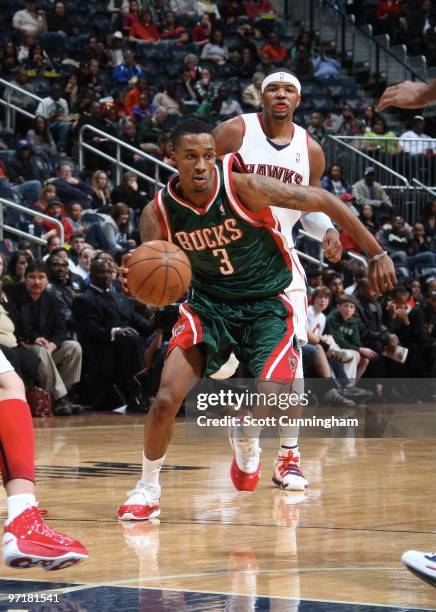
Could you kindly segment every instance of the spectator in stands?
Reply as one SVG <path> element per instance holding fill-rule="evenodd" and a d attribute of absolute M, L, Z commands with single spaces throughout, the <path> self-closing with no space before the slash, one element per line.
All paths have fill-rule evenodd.
<path fill-rule="evenodd" d="M 211 105 L 217 98 L 219 94 L 219 87 L 212 79 L 211 73 L 209 69 L 205 68 L 200 68 L 200 78 L 194 84 L 194 88 L 197 94 L 198 99 L 201 105 Z M 208 114 L 204 113 L 204 109 L 201 108 L 197 111 L 202 114 Z"/>
<path fill-rule="evenodd" d="M 130 9 L 128 0 L 109 0 L 106 11 L 110 14 L 112 19 L 112 23 L 117 24 L 120 20 L 120 19 L 128 14 Z"/>
<path fill-rule="evenodd" d="M 213 105 L 213 109 L 217 115 L 217 119 L 221 122 L 241 114 L 243 113 L 241 106 L 227 85 L 223 84 L 220 88 L 218 97 Z"/>
<path fill-rule="evenodd" d="M 48 206 L 50 200 L 57 197 L 57 192 L 56 187 L 53 183 L 49 183 L 43 187 L 39 194 L 38 200 L 32 204 L 32 208 L 47 214 Z M 35 222 L 42 222 L 36 217 L 34 217 Z"/>
<path fill-rule="evenodd" d="M 327 132 L 347 136 L 357 136 L 360 132 L 360 125 L 354 114 L 354 112 L 350 105 L 346 104 L 342 107 L 341 115 L 337 115 L 331 112 L 323 124 Z"/>
<path fill-rule="evenodd" d="M 67 262 L 59 254 L 49 255 L 46 261 L 49 283 L 47 287 L 47 291 L 55 296 L 60 314 L 65 322 L 68 339 L 75 339 L 75 327 L 72 316 L 72 303 L 75 297 L 79 294 L 83 287 L 82 279 L 76 275 L 71 275 Z M 70 276 L 74 276 L 73 282 Z"/>
<path fill-rule="evenodd" d="M 74 230 L 71 221 L 66 215 L 61 201 L 57 198 L 52 198 L 48 203 L 48 207 L 46 214 L 60 222 L 62 224 L 64 231 L 64 242 L 69 242 L 69 241 Z M 42 220 L 42 226 L 46 232 L 44 237 L 47 238 L 47 233 L 51 234 L 56 233 L 60 238 L 60 228 L 55 224 L 47 220 Z"/>
<path fill-rule="evenodd" d="M 430 235 L 426 235 L 424 225 L 418 222 L 413 225 L 412 233 L 413 237 L 410 239 L 408 247 L 408 255 L 412 256 L 417 254 L 426 252 L 435 253 L 436 249 L 435 250 L 434 238 Z"/>
<path fill-rule="evenodd" d="M 19 140 L 16 145 L 16 150 L 14 155 L 7 163 L 7 172 L 12 185 L 20 185 L 21 187 L 19 191 L 20 195 L 29 207 L 34 202 L 35 202 L 41 189 L 41 182 L 43 178 L 36 164 L 32 162 L 31 153 L 31 146 L 27 140 Z"/>
<path fill-rule="evenodd" d="M 352 194 L 355 199 L 357 206 L 363 206 L 367 203 L 377 210 L 376 217 L 378 221 L 381 218 L 382 214 L 393 209 L 393 205 L 389 197 L 383 188 L 380 183 L 376 182 L 375 177 L 375 167 L 369 166 L 365 169 L 364 178 L 357 182 L 352 187 Z"/>
<path fill-rule="evenodd" d="M 133 107 L 131 114 L 132 118 L 139 124 L 145 117 L 152 117 L 154 113 L 158 110 L 158 106 L 153 104 L 150 102 L 148 92 L 145 91 L 140 95 L 138 104 Z"/>
<path fill-rule="evenodd" d="M 33 127 L 27 131 L 26 138 L 30 145 L 32 154 L 40 157 L 47 161 L 53 156 L 57 156 L 57 148 L 52 136 L 47 119 L 42 116 L 36 116 L 33 122 Z"/>
<path fill-rule="evenodd" d="M 95 255 L 94 249 L 88 245 L 85 245 L 81 250 L 79 254 L 77 266 L 74 269 L 74 273 L 81 277 L 85 283 L 85 284 L 89 284 L 90 280 L 90 275 L 91 263 Z"/>
<path fill-rule="evenodd" d="M 343 294 L 338 299 L 337 308 L 331 312 L 327 317 L 325 331 L 332 336 L 339 347 L 348 351 L 352 351 L 357 357 L 356 379 L 359 380 L 367 368 L 370 359 L 376 358 L 377 354 L 371 349 L 363 345 L 361 337 L 361 326 L 358 319 L 355 315 L 356 311 L 356 302 L 353 297 Z"/>
<path fill-rule="evenodd" d="M 100 62 L 96 59 L 91 59 L 88 64 L 84 64 L 84 71 L 79 81 L 79 86 L 88 88 L 92 86 L 98 98 L 104 97 L 107 93 L 104 79 L 102 74 L 100 70 Z"/>
<path fill-rule="evenodd" d="M 227 24 L 233 23 L 236 18 L 242 16 L 246 14 L 244 5 L 238 0 L 223 0 L 221 7 L 222 14 L 224 19 Z"/>
<path fill-rule="evenodd" d="M 25 9 L 17 11 L 13 16 L 12 24 L 15 29 L 22 33 L 32 33 L 37 35 L 47 31 L 47 25 L 45 11 L 41 9 L 37 9 L 36 4 L 34 0 L 25 0 Z"/>
<path fill-rule="evenodd" d="M 115 245 L 115 250 L 120 251 L 124 251 L 133 249 L 137 247 L 135 240 L 132 239 L 132 233 L 130 225 L 130 214 L 129 207 L 123 203 L 113 204 L 110 214 L 114 222 L 114 232 L 113 241 Z"/>
<path fill-rule="evenodd" d="M 353 78 L 345 77 L 341 73 L 342 67 L 340 62 L 334 55 L 334 51 L 331 49 L 321 47 L 319 55 L 313 59 L 314 73 L 314 78 L 324 85 L 335 84 L 339 84 L 348 89 L 351 95 L 356 95 L 356 83 Z"/>
<path fill-rule="evenodd" d="M 61 96 L 63 92 L 61 86 L 55 83 L 52 87 L 51 95 L 42 99 L 36 110 L 36 115 L 42 116 L 48 120 L 50 128 L 55 135 L 57 145 L 60 152 L 67 152 L 68 142 L 71 129 L 71 123 L 67 118 L 69 114 L 69 109 L 67 101 Z"/>
<path fill-rule="evenodd" d="M 111 196 L 107 174 L 100 169 L 93 173 L 91 186 L 92 190 L 92 202 L 91 204 L 93 209 L 106 209 L 101 211 L 106 213 L 111 205 Z"/>
<path fill-rule="evenodd" d="M 211 21 L 208 14 L 204 13 L 197 24 L 194 28 L 192 34 L 192 42 L 197 44 L 197 46 L 201 48 L 210 41 L 210 38 L 212 27 Z"/>
<path fill-rule="evenodd" d="M 279 65 L 284 64 L 288 59 L 288 52 L 286 48 L 281 44 L 280 39 L 277 33 L 273 31 L 274 32 L 270 32 L 268 38 L 269 42 L 261 48 L 261 52 L 263 59 L 267 61 L 272 64 Z"/>
<path fill-rule="evenodd" d="M 197 0 L 169 0 L 169 7 L 177 16 L 185 19 L 192 22 L 198 15 L 197 8 Z"/>
<path fill-rule="evenodd" d="M 193 86 L 194 82 L 191 75 L 191 71 L 185 67 L 181 72 L 178 81 L 178 87 L 180 98 L 182 102 L 183 108 L 186 112 L 192 112 L 198 108 L 199 104 L 197 100 L 197 94 Z"/>
<path fill-rule="evenodd" d="M 153 24 L 151 13 L 147 10 L 143 10 L 138 21 L 135 21 L 132 25 L 129 31 L 129 41 L 135 43 L 141 44 L 146 43 L 158 43 L 161 37 L 159 31 L 154 23 Z"/>
<path fill-rule="evenodd" d="M 368 231 L 374 235 L 379 231 L 379 225 L 374 219 L 374 211 L 373 207 L 369 204 L 363 204 L 361 208 L 359 216 L 360 220 L 364 226 L 368 229 Z"/>
<path fill-rule="evenodd" d="M 276 15 L 274 8 L 269 0 L 249 0 L 244 3 L 246 13 L 249 19 L 254 21 L 263 17 L 267 16 L 271 17 Z"/>
<path fill-rule="evenodd" d="M 365 136 L 375 139 L 366 142 L 367 149 L 371 151 L 377 151 L 392 155 L 398 152 L 398 139 L 394 132 L 388 128 L 386 122 L 383 117 L 378 116 L 373 119 L 371 131 L 367 132 Z"/>
<path fill-rule="evenodd" d="M 331 298 L 329 306 L 327 310 L 326 309 L 326 314 L 331 312 L 335 310 L 338 303 L 339 298 L 344 294 L 344 288 L 343 279 L 341 275 L 336 273 L 332 273 L 328 278 L 325 283 L 329 289 L 331 293 Z"/>
<path fill-rule="evenodd" d="M 79 90 L 77 74 L 73 73 L 68 77 L 64 92 L 65 98 L 70 110 L 74 113 L 77 108 L 78 104 L 79 94 Z"/>
<path fill-rule="evenodd" d="M 120 66 L 124 61 L 124 54 L 126 50 L 126 44 L 122 32 L 116 31 L 113 35 L 109 37 L 109 47 L 106 52 L 107 58 L 110 66 L 115 67 L 113 68 Z"/>
<path fill-rule="evenodd" d="M 425 303 L 425 299 L 422 292 L 421 282 L 418 278 L 414 278 L 409 281 L 408 285 L 409 294 L 409 298 L 407 304 L 409 308 L 414 308 L 415 306 L 419 306 L 423 307 Z"/>
<path fill-rule="evenodd" d="M 211 42 L 205 44 L 202 50 L 201 55 L 201 59 L 213 62 L 219 65 L 225 64 L 229 57 L 229 53 L 228 48 L 224 45 L 224 37 L 222 31 L 218 30 L 214 30 L 211 35 Z"/>
<path fill-rule="evenodd" d="M 123 181 L 121 185 L 115 187 L 111 194 L 111 199 L 113 204 L 116 204 L 120 202 L 127 204 L 130 209 L 137 210 L 142 210 L 144 203 L 145 193 L 140 191 L 137 176 L 134 172 L 128 171 L 123 174 Z"/>
<path fill-rule="evenodd" d="M 116 85 L 126 85 L 135 77 L 137 78 L 145 76 L 143 70 L 140 65 L 135 62 L 135 56 L 132 50 L 126 49 L 123 54 L 124 60 L 123 62 L 115 67 L 112 74 L 112 79 Z"/>
<path fill-rule="evenodd" d="M 396 35 L 399 29 L 400 25 L 399 19 L 401 14 L 401 8 L 399 0 L 379 0 L 376 10 L 376 14 L 377 22 L 375 30 L 375 34 L 389 34 L 392 41 L 396 41 Z"/>
<path fill-rule="evenodd" d="M 407 19 L 407 45 L 409 50 L 412 55 L 418 55 L 425 52 L 424 37 L 427 28 L 430 27 L 429 18 L 433 11 L 431 0 L 423 0 L 419 3 L 415 4 L 415 7 L 410 10 Z"/>
<path fill-rule="evenodd" d="M 424 320 L 424 329 L 427 334 L 436 342 L 436 291 L 430 291 L 425 304 L 423 308 Z"/>
<path fill-rule="evenodd" d="M 314 67 L 312 62 L 308 51 L 306 46 L 300 45 L 295 56 L 292 60 L 287 63 L 287 66 L 297 75 L 300 80 L 305 81 L 311 81 L 314 76 Z"/>
<path fill-rule="evenodd" d="M 433 13 L 428 16 L 429 27 L 426 30 L 424 36 L 424 41 L 426 52 L 427 61 L 429 66 L 436 66 L 436 14 Z"/>
<path fill-rule="evenodd" d="M 45 247 L 45 254 L 42 259 L 43 261 L 47 261 L 46 260 L 50 254 L 58 250 L 59 249 L 64 249 L 64 247 L 62 246 L 60 238 L 56 235 L 52 235 L 47 238 L 47 243 Z M 67 259 L 68 257 L 68 252 L 67 254 Z"/>
<path fill-rule="evenodd" d="M 46 265 L 42 262 L 30 262 L 27 268 L 24 283 L 8 287 L 7 292 L 8 297 L 14 307 L 12 316 L 16 329 L 17 338 L 26 344 L 29 350 L 35 353 L 39 357 L 38 380 L 41 386 L 49 391 L 54 399 L 54 413 L 59 416 L 67 415 L 82 411 L 81 407 L 71 403 L 67 396 L 69 390 L 80 380 L 82 353 L 82 349 L 78 343 L 67 339 L 65 323 L 58 309 L 55 297 L 47 291 L 48 282 Z"/>
<path fill-rule="evenodd" d="M 122 131 L 120 138 L 122 141 L 139 150 L 141 147 L 138 137 L 138 131 L 135 123 L 131 118 L 123 120 Z M 146 163 L 139 153 L 135 153 L 127 149 L 123 149 L 121 158 L 124 163 L 134 167 L 141 171 L 145 169 Z"/>
<path fill-rule="evenodd" d="M 71 248 L 68 254 L 70 259 L 73 263 L 77 267 L 80 253 L 85 246 L 85 236 L 83 232 L 79 231 L 73 233 L 70 239 Z"/>
<path fill-rule="evenodd" d="M 141 94 L 145 93 L 148 94 L 149 92 L 148 88 L 147 81 L 144 77 L 140 77 L 137 81 L 136 85 L 127 92 L 124 103 L 126 108 L 129 115 L 132 115 L 133 108 L 139 105 L 139 101 Z"/>
<path fill-rule="evenodd" d="M 248 111 L 259 111 L 261 108 L 261 99 L 260 95 L 261 85 L 263 80 L 265 76 L 264 73 L 259 72 L 255 72 L 252 78 L 252 83 L 246 87 L 244 89 L 241 96 L 242 101 Z"/>
<path fill-rule="evenodd" d="M 83 58 L 88 62 L 93 59 L 97 60 L 100 66 L 106 66 L 108 62 L 108 56 L 103 43 L 99 42 L 97 36 L 91 35 L 88 39 L 88 44 L 85 48 L 83 52 Z"/>
<path fill-rule="evenodd" d="M 244 47 L 241 52 L 242 53 L 236 52 L 234 53 L 232 59 L 231 64 L 233 72 L 241 79 L 251 79 L 255 70 L 256 72 L 257 58 L 253 54 L 251 47 Z"/>
<path fill-rule="evenodd" d="M 326 130 L 323 124 L 324 118 L 322 114 L 318 111 L 313 111 L 310 117 L 310 121 L 307 130 L 310 136 L 316 140 L 322 145 L 324 143 L 326 135 Z"/>
<path fill-rule="evenodd" d="M 20 68 L 20 65 L 18 59 L 18 54 L 16 46 L 12 41 L 6 41 L 3 46 L 1 58 L 1 64 L 2 72 L 6 75 L 11 75 L 17 73 Z"/>
<path fill-rule="evenodd" d="M 57 0 L 53 5 L 53 9 L 47 16 L 47 30 L 51 33 L 53 32 L 65 37 L 79 34 L 78 29 L 73 27 L 71 20 L 66 11 L 64 2 L 61 0 Z"/>
<path fill-rule="evenodd" d="M 343 194 L 351 192 L 350 186 L 343 180 L 342 166 L 338 164 L 333 164 L 329 170 L 326 176 L 323 177 L 321 181 L 321 186 L 328 191 L 339 197 Z"/>
<path fill-rule="evenodd" d="M 188 42 L 189 42 L 189 36 L 187 32 L 185 27 L 177 23 L 176 17 L 174 12 L 170 10 L 165 12 L 163 20 L 161 24 L 160 31 L 160 36 L 161 40 L 169 40 L 173 42 L 179 46 L 182 46 Z"/>
<path fill-rule="evenodd" d="M 154 97 L 152 103 L 158 106 L 163 107 L 167 110 L 168 114 L 173 115 L 182 115 L 183 111 L 183 107 L 177 87 L 177 82 L 174 78 L 168 81 L 168 82 L 166 87 L 163 92 L 157 93 Z"/>
<path fill-rule="evenodd" d="M 136 0 L 131 0 L 129 3 L 129 9 L 127 13 L 123 18 L 122 23 L 122 27 L 124 32 L 126 36 L 129 36 L 131 29 L 135 23 L 140 23 L 140 3 Z"/>
<path fill-rule="evenodd" d="M 361 120 L 361 130 L 364 135 L 372 130 L 372 125 L 374 120 L 377 116 L 375 112 L 374 106 L 370 105 L 367 105 L 363 112 L 363 117 Z"/>
<path fill-rule="evenodd" d="M 436 237 L 436 197 L 435 199 L 427 201 L 425 208 L 423 217 L 419 220 L 423 223 L 426 235 L 430 236 L 433 241 Z"/>
<path fill-rule="evenodd" d="M 431 154 L 436 150 L 436 141 L 424 132 L 425 120 L 421 115 L 414 115 L 412 122 L 411 129 L 401 134 L 399 144 L 399 149 L 411 155 L 415 155 L 424 154 L 428 152 Z"/>
<path fill-rule="evenodd" d="M 68 205 L 76 202 L 80 202 L 83 208 L 87 209 L 91 207 L 92 195 L 92 189 L 73 175 L 72 166 L 70 162 L 66 161 L 64 162 L 60 162 L 57 169 L 57 177 L 52 181 L 57 190 L 57 195 L 64 205 L 68 206 Z"/>
<path fill-rule="evenodd" d="M 362 323 L 361 331 L 362 335 L 362 340 L 365 344 L 379 355 L 381 355 L 385 349 L 394 349 L 398 344 L 398 338 L 395 334 L 391 334 L 383 322 L 383 307 L 377 296 L 372 293 L 369 287 L 369 283 L 367 278 L 361 278 L 357 283 L 355 292 L 356 312 Z"/>
<path fill-rule="evenodd" d="M 135 312 L 133 303 L 122 293 L 113 293 L 109 291 L 112 285 L 113 267 L 107 260 L 97 259 L 92 262 L 91 271 L 91 283 L 87 291 L 76 298 L 73 303 L 73 316 L 76 323 L 79 338 L 84 350 L 85 370 L 85 378 L 90 394 L 90 401 L 93 406 L 107 408 L 104 402 L 108 400 L 108 393 L 114 383 L 119 387 L 130 410 L 147 408 L 148 404 L 140 406 L 140 391 L 134 379 L 145 367 L 144 353 L 146 348 L 146 340 L 151 332 L 151 325 L 146 319 Z"/>
<path fill-rule="evenodd" d="M 428 251 L 420 252 L 412 255 L 408 255 L 411 237 L 409 229 L 406 225 L 403 217 L 398 215 L 393 217 L 392 226 L 380 231 L 378 235 L 378 239 L 389 254 L 395 265 L 398 266 L 399 271 L 404 277 L 408 278 L 411 271 L 416 270 L 421 273 L 425 273 L 426 269 L 428 273 L 431 273 L 435 265 L 435 257 L 434 253 Z"/>
<path fill-rule="evenodd" d="M 9 99 L 11 103 L 18 107 L 31 112 L 35 109 L 35 100 L 24 93 L 11 89 L 5 91 L 4 95 L 7 101 Z M 26 71 L 18 67 L 14 73 L 14 78 L 10 83 L 30 93 L 35 93 L 33 84 L 29 80 Z"/>
<path fill-rule="evenodd" d="M 16 250 L 11 256 L 7 265 L 6 271 L 6 275 L 1 277 L 2 284 L 3 286 L 20 283 L 24 281 L 26 269 L 32 260 L 32 258 L 29 253 L 23 250 Z"/>

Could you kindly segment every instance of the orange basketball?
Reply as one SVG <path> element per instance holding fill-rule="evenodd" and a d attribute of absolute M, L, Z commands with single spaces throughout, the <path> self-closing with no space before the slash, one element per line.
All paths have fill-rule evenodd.
<path fill-rule="evenodd" d="M 191 282 L 192 272 L 190 263 L 188 258 L 182 250 L 174 244 L 161 240 L 156 240 L 145 243 L 133 251 L 126 264 L 128 268 L 127 283 L 130 293 L 138 300 L 149 305 L 159 307 L 168 305 L 176 301 L 185 293 Z"/>

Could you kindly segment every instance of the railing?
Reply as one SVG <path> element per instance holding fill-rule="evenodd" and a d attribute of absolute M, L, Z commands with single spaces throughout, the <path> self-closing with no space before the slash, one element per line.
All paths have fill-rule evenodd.
<path fill-rule="evenodd" d="M 436 182 L 436 165 L 433 157 L 428 157 L 421 155 L 412 155 L 404 153 L 388 153 L 380 149 L 372 149 L 367 146 L 376 142 L 382 146 L 381 140 L 377 137 L 363 137 L 329 136 L 326 142 L 325 151 L 328 165 L 337 164 L 342 165 L 343 175 L 350 184 L 354 183 L 363 178 L 366 167 L 373 166 L 376 170 L 376 179 L 388 193 L 396 209 L 409 221 L 414 221 L 421 213 L 430 193 L 436 188 L 431 186 L 432 182 Z M 400 142 L 412 141 L 411 145 L 415 146 L 418 142 L 414 139 L 382 139 L 385 143 L 389 141 L 396 146 Z M 436 139 L 427 142 L 436 149 Z M 431 187 L 425 188 L 423 183 L 427 183 Z"/>
<path fill-rule="evenodd" d="M 0 97 L 0 104 L 6 108 L 5 120 L 6 128 L 9 130 L 15 130 L 15 118 L 16 112 L 33 119 L 35 118 L 35 114 L 14 104 L 11 102 L 12 92 L 15 91 L 30 98 L 30 99 L 34 100 L 39 104 L 42 99 L 34 94 L 22 88 L 3 79 L 0 79 L 0 85 L 4 87 L 4 95 Z"/>
<path fill-rule="evenodd" d="M 64 228 L 61 222 L 54 218 L 37 211 L 28 208 L 4 198 L 0 198 L 0 240 L 3 240 L 4 230 L 23 238 L 26 238 L 31 241 L 44 246 L 47 244 L 46 240 L 24 231 L 4 223 L 4 208 L 11 208 L 19 211 L 24 214 L 34 217 L 37 217 L 48 221 L 58 227 L 62 244 L 64 244 L 65 238 Z"/>
<path fill-rule="evenodd" d="M 171 166 L 115 137 L 88 124 L 84 124 L 80 130 L 79 135 L 79 166 L 82 171 L 84 168 L 84 151 L 87 150 L 109 161 L 115 165 L 115 179 L 117 183 L 121 182 L 121 169 L 130 170 L 149 183 L 154 185 L 155 191 L 157 186 L 164 187 L 164 185 L 160 180 L 160 168 L 175 174 L 176 170 Z M 122 149 L 128 150 L 146 160 L 154 165 L 154 177 L 149 176 L 136 168 L 122 161 Z M 116 150 L 115 157 L 91 145 L 84 140 L 84 132 L 89 131 L 97 136 L 105 139 L 105 141 L 109 141 L 116 145 Z"/>

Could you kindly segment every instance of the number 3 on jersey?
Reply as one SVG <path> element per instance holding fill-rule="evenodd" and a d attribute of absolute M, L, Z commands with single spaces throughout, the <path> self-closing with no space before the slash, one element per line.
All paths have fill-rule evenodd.
<path fill-rule="evenodd" d="M 215 257 L 219 257 L 219 263 L 221 264 L 219 268 L 220 272 L 224 275 L 230 275 L 234 273 L 234 269 L 228 255 L 226 249 L 216 249 L 212 251 L 212 252 Z"/>

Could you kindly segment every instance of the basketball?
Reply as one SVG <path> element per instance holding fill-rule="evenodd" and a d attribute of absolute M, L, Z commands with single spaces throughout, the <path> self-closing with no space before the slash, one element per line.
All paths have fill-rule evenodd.
<path fill-rule="evenodd" d="M 190 263 L 188 258 L 182 250 L 174 244 L 161 240 L 154 240 L 146 243 L 134 250 L 126 265 L 128 269 L 127 278 L 127 283 L 130 293 L 138 300 L 151 306 L 161 307 L 175 302 L 185 293 L 191 282 L 192 272 Z"/>

